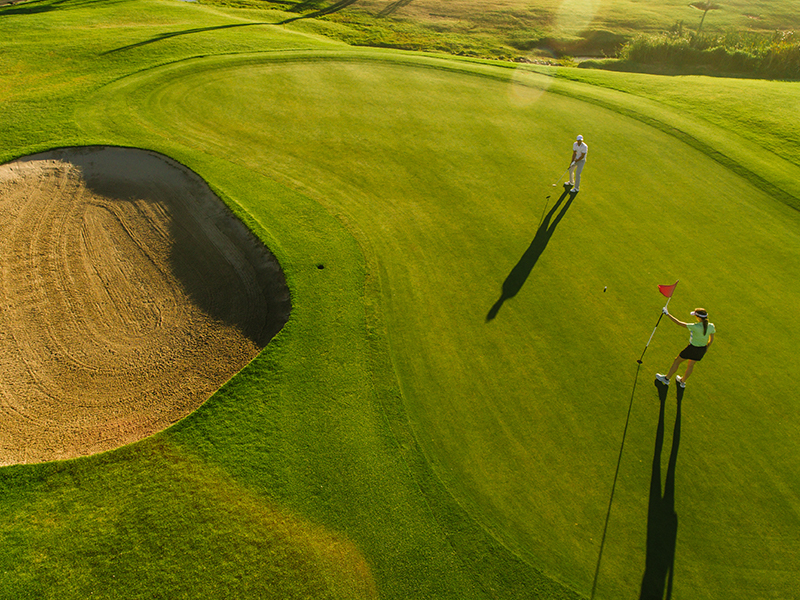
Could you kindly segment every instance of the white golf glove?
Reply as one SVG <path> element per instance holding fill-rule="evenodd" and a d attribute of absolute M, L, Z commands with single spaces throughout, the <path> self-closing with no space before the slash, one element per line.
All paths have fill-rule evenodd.
<path fill-rule="evenodd" d="M 668 315 L 669 313 L 667 307 L 663 307 L 662 309 L 662 313 L 665 315 Z"/>

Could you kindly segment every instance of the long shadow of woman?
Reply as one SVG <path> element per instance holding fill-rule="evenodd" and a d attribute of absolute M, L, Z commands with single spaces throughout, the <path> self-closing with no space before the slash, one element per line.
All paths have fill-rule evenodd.
<path fill-rule="evenodd" d="M 487 322 L 493 320 L 506 300 L 515 296 L 521 289 L 533 268 L 549 242 L 559 222 L 563 218 L 577 194 L 565 190 L 553 207 L 541 223 L 529 247 L 504 281 L 500 298 L 491 308 L 486 317 Z M 569 199 L 555 218 L 554 217 L 560 206 L 568 195 Z"/>
<path fill-rule="evenodd" d="M 681 415 L 681 404 L 684 390 L 677 385 L 677 410 L 672 441 L 672 445 L 662 497 L 661 488 L 661 457 L 664 439 L 665 417 L 665 406 L 668 387 L 656 383 L 660 399 L 660 415 L 657 429 L 649 496 L 645 567 L 640 594 L 640 600 L 659 600 L 671 598 L 678 523 L 678 519 L 675 509 L 675 474 L 680 437 Z"/>

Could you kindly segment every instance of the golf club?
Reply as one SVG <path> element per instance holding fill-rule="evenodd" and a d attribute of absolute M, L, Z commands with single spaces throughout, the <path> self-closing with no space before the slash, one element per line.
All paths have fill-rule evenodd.
<path fill-rule="evenodd" d="M 564 178 L 564 177 L 568 172 L 571 167 L 572 167 L 573 163 L 570 163 L 570 164 L 565 172 L 560 176 L 556 182 L 552 184 L 552 187 L 556 187 L 557 186 L 559 181 Z"/>
<path fill-rule="evenodd" d="M 542 214 L 540 218 L 539 225 L 541 225 L 543 219 L 546 211 L 549 204 L 550 195 L 546 195 L 545 202 Z M 552 187 L 556 187 L 559 181 L 564 178 L 564 177 L 572 166 L 574 163 L 570 163 L 570 164 L 566 171 L 560 176 L 556 182 L 552 184 Z"/>
<path fill-rule="evenodd" d="M 545 202 L 542 214 L 540 218 L 539 225 L 541 225 L 543 219 L 546 211 L 549 204 L 550 195 L 546 195 Z M 564 177 L 572 166 L 573 163 L 570 164 L 566 171 L 560 176 L 556 182 L 552 184 L 552 187 L 556 187 L 559 181 L 564 178 Z"/>

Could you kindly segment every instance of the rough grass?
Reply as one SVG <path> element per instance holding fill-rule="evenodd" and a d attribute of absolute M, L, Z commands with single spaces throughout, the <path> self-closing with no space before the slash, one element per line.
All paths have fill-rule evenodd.
<path fill-rule="evenodd" d="M 678 25 L 688 33 L 698 30 L 703 12 L 677 0 L 655 3 L 644 3 L 631 0 L 610 3 L 592 2 L 567 3 L 550 0 L 450 0 L 445 3 L 429 0 L 413 0 L 409 2 L 392 2 L 388 0 L 360 0 L 326 16 L 341 27 L 330 32 L 350 44 L 415 50 L 440 51 L 461 55 L 512 60 L 597 56 L 616 56 L 623 44 L 642 34 L 660 34 Z M 732 32 L 766 34 L 796 30 L 799 25 L 800 3 L 796 0 L 785 0 L 764 5 L 736 0 L 708 13 L 703 23 L 703 32 L 716 36 Z M 339 2 L 310 3 L 288 0 L 278 0 L 267 4 L 308 14 L 344 4 Z M 209 3 L 242 6 L 264 5 L 260 0 L 202 0 Z"/>

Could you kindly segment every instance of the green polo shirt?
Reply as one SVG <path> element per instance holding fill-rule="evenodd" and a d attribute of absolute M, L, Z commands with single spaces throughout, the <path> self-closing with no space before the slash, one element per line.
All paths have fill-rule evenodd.
<path fill-rule="evenodd" d="M 702 347 L 707 345 L 710 335 L 715 333 L 715 328 L 714 324 L 709 322 L 705 336 L 703 333 L 703 322 L 697 322 L 686 325 L 690 332 L 690 344 L 694 346 Z"/>

